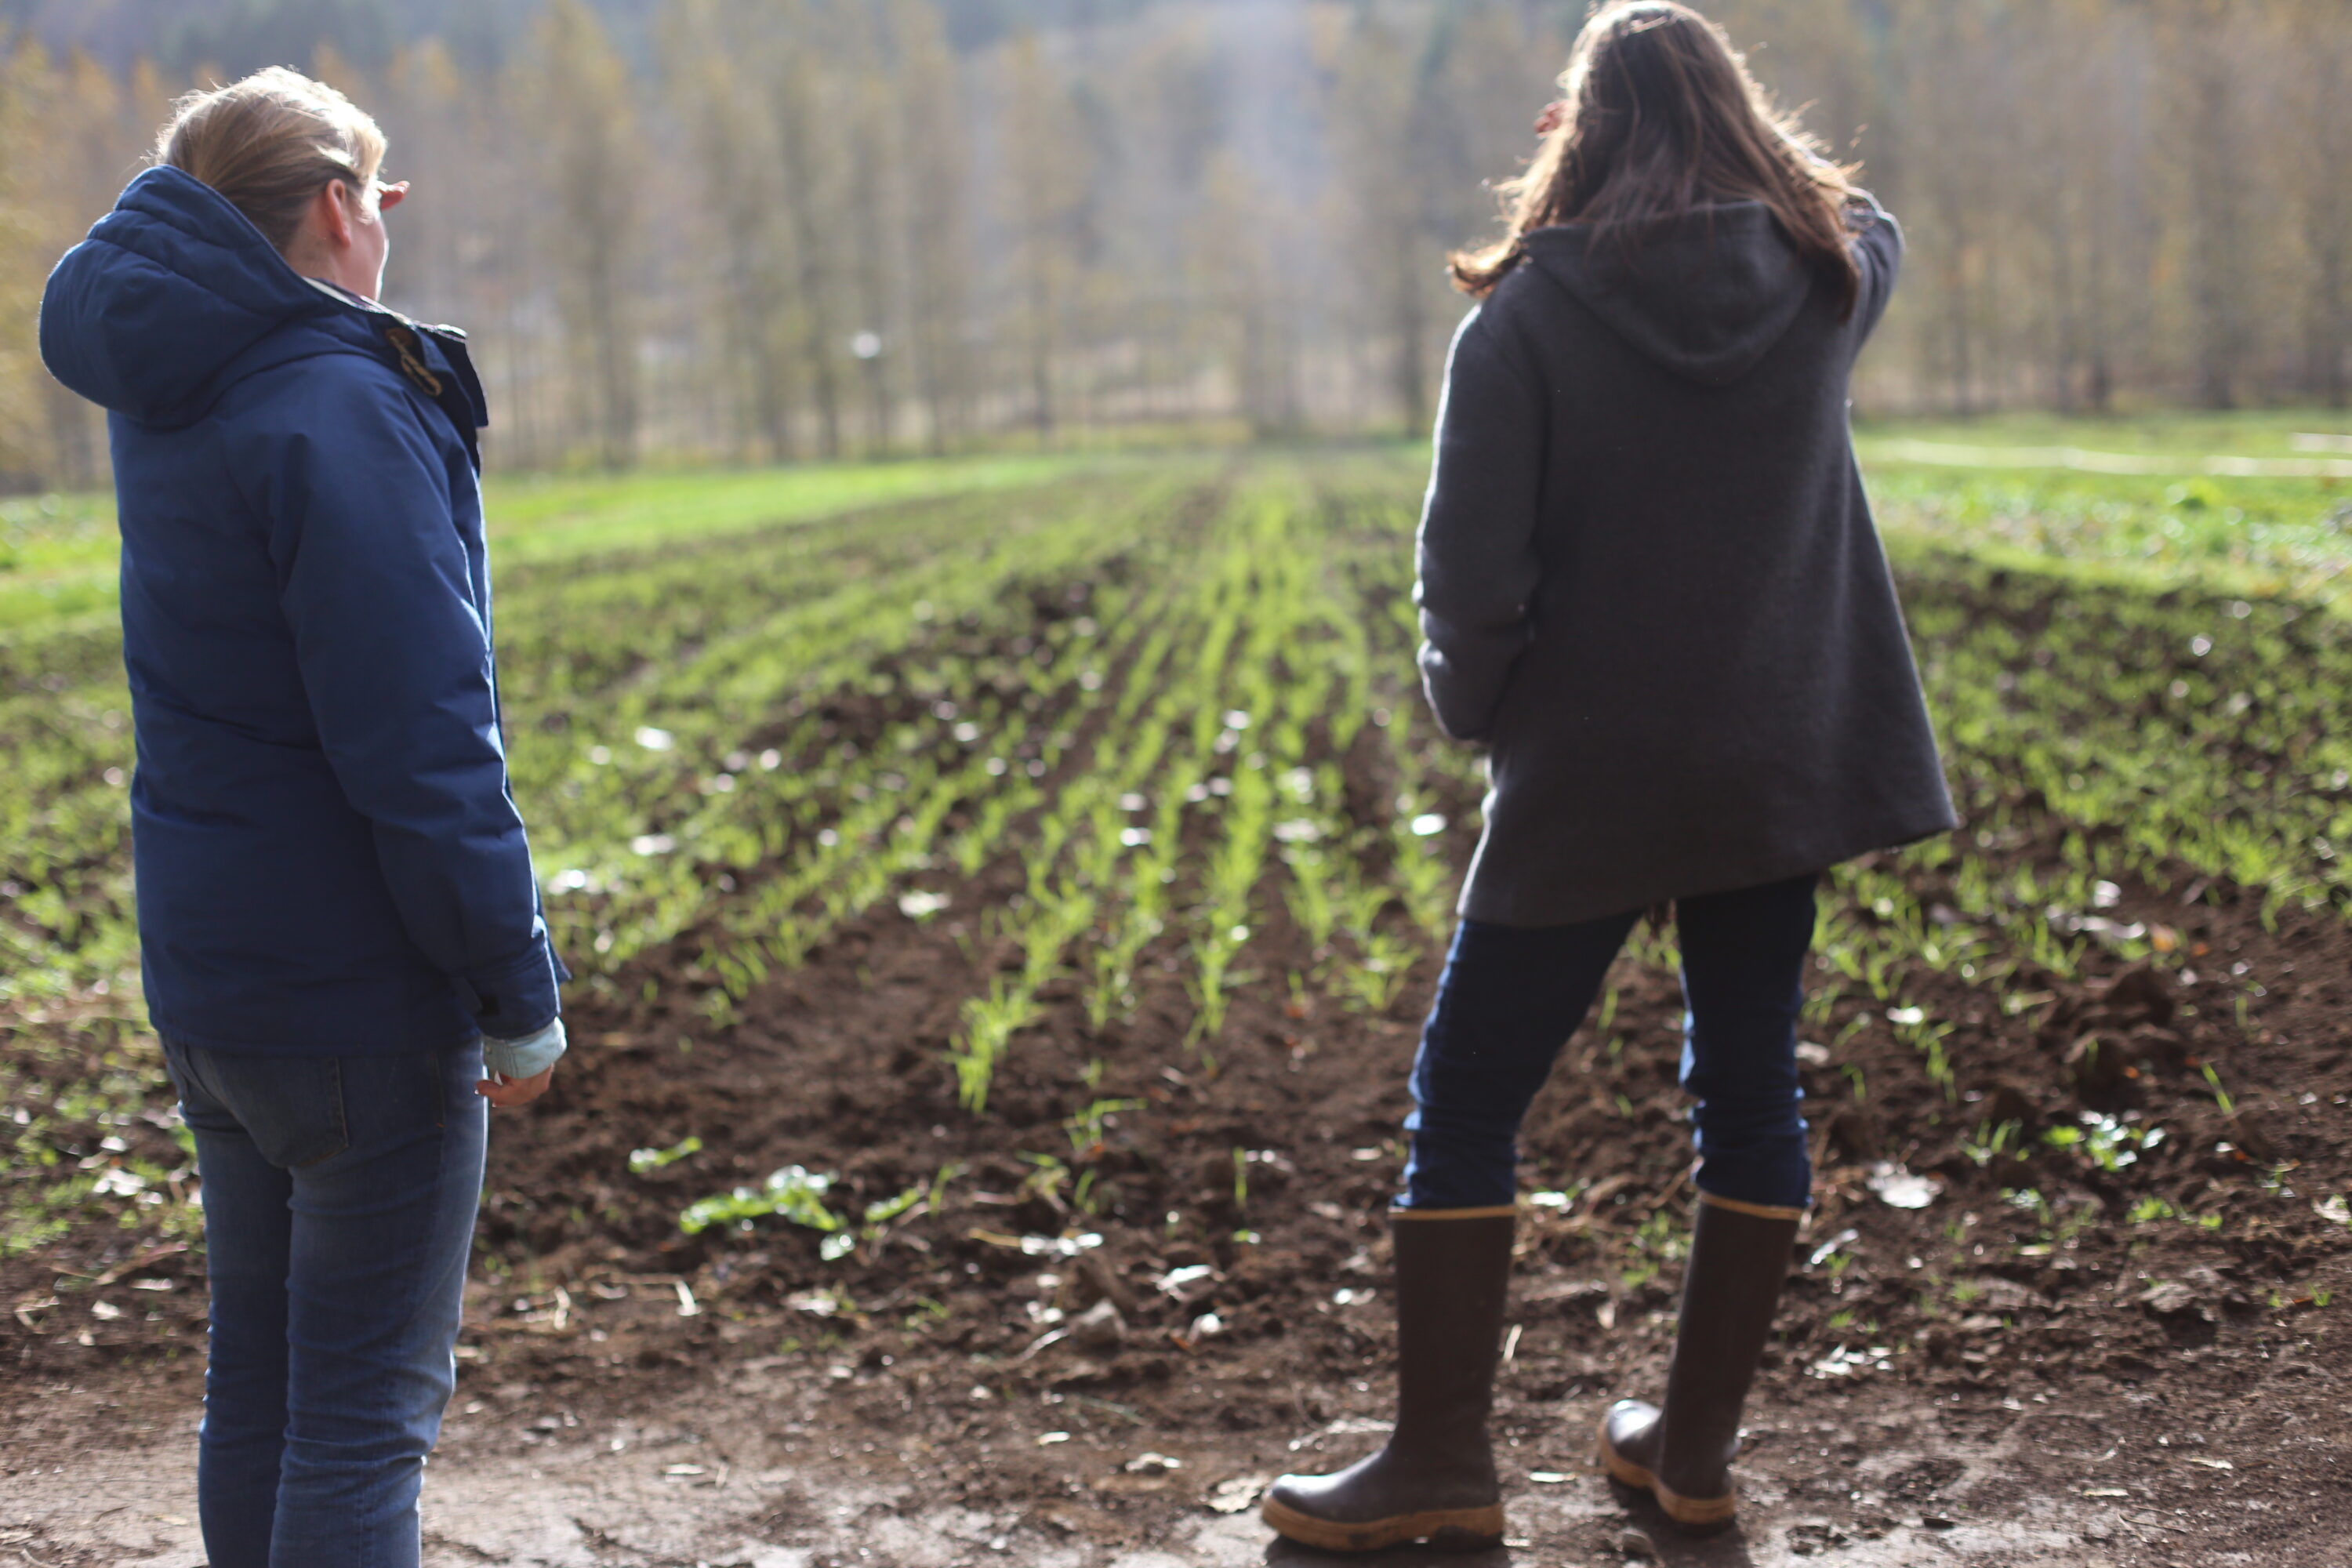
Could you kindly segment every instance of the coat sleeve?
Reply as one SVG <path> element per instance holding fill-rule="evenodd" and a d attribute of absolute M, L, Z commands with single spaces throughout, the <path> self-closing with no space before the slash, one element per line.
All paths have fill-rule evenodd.
<path fill-rule="evenodd" d="M 1858 193 L 1847 210 L 1849 228 L 1853 231 L 1854 256 L 1860 270 L 1860 289 L 1854 313 L 1857 343 L 1868 338 L 1884 315 L 1895 289 L 1906 242 L 1898 221 L 1866 193 Z"/>
<path fill-rule="evenodd" d="M 305 378 L 299 414 L 254 437 L 238 473 L 268 523 L 284 612 L 321 748 L 351 805 L 372 824 L 380 868 L 409 936 L 433 963 L 470 991 L 479 1028 L 493 1039 L 519 1039 L 542 1029 L 559 1014 L 558 969 L 548 942 L 523 824 L 510 796 L 499 723 L 488 616 L 453 515 L 450 464 L 425 424 L 425 414 L 395 381 L 338 366 Z"/>
<path fill-rule="evenodd" d="M 1543 404 L 1538 389 L 1506 358 L 1485 309 L 1467 316 L 1453 342 L 1437 422 L 1433 473 L 1418 535 L 1416 598 L 1423 637 L 1418 658 L 1428 700 L 1443 730 L 1457 740 L 1485 740 L 1490 731 L 1515 661 L 1532 636 L 1531 611 L 1541 568 L 1533 540 L 1544 461 Z"/>

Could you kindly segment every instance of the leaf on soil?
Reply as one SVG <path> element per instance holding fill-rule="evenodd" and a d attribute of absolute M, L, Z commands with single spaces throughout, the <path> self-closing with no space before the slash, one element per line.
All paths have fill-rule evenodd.
<path fill-rule="evenodd" d="M 1858 1351 L 1851 1351 L 1840 1344 L 1827 1356 L 1811 1364 L 1807 1369 L 1810 1375 L 1823 1379 L 1851 1376 L 1885 1369 L 1891 1356 L 1890 1348 L 1883 1346 L 1873 1346 Z"/>
<path fill-rule="evenodd" d="M 1212 1292 L 1223 1278 L 1211 1265 L 1198 1264 L 1171 1268 L 1155 1282 L 1158 1289 L 1182 1303 L 1203 1298 Z"/>
<path fill-rule="evenodd" d="M 1838 1252 L 1861 1237 L 1857 1228 L 1848 1227 L 1840 1231 L 1823 1242 L 1810 1254 L 1806 1267 L 1810 1268 L 1818 1268 Z"/>
<path fill-rule="evenodd" d="M 2135 1299 L 2154 1315 L 2160 1318 L 2192 1315 L 2210 1322 L 2216 1321 L 2218 1315 L 2192 1287 L 2179 1280 L 2158 1281 Z"/>
<path fill-rule="evenodd" d="M 1909 1210 L 1926 1209 L 1942 1191 L 1942 1184 L 1932 1176 L 1912 1173 L 1896 1164 L 1881 1163 L 1873 1167 L 1866 1183 L 1870 1190 L 1888 1205 Z"/>
<path fill-rule="evenodd" d="M 1234 1515 L 1247 1511 L 1271 1483 L 1271 1476 L 1251 1475 L 1221 1480 L 1210 1491 L 1206 1505 L 1213 1510 L 1221 1514 Z"/>
<path fill-rule="evenodd" d="M 1129 1332 L 1127 1323 L 1113 1302 L 1105 1298 L 1082 1313 L 1069 1324 L 1070 1338 L 1080 1348 L 1092 1351 L 1113 1350 L 1125 1343 Z"/>

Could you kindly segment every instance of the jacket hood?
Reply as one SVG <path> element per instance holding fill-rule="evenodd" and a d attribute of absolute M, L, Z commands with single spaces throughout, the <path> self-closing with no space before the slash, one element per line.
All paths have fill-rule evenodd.
<path fill-rule="evenodd" d="M 1522 241 L 1536 268 L 1566 289 L 1637 351 L 1667 370 L 1708 385 L 1728 385 L 1751 371 L 1788 330 L 1811 294 L 1816 274 L 1762 203 L 1745 201 L 1699 206 L 1631 237 L 1584 223 L 1530 230 Z"/>
<path fill-rule="evenodd" d="M 114 210 L 62 259 L 48 281 L 39 317 L 43 360 L 58 381 L 86 398 L 142 423 L 170 426 L 194 422 L 234 381 L 286 360 L 333 350 L 332 342 L 284 341 L 257 354 L 254 352 L 288 322 L 338 314 L 347 307 L 295 271 L 243 214 L 216 192 L 182 171 L 162 166 L 143 172 L 126 189 Z"/>

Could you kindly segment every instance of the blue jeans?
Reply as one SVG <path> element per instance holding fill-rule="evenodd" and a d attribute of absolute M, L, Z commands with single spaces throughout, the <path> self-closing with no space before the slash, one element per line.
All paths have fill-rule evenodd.
<path fill-rule="evenodd" d="M 1404 1207 L 1446 1209 L 1507 1205 L 1517 1200 L 1517 1137 L 1523 1117 L 1563 1046 L 1584 1018 L 1637 915 L 1629 913 L 1553 928 L 1510 928 L 1464 920 L 1458 927 L 1413 1068 L 1412 1152 L 1405 1174 Z M 1817 875 L 1767 886 L 1677 900 L 1676 918 L 1686 1010 L 1680 1083 L 1696 1100 L 1696 1185 L 1717 1197 L 1776 1207 L 1802 1207 L 1809 1202 L 1811 1173 L 1795 1052 L 1803 973 L 1814 930 Z"/>
<path fill-rule="evenodd" d="M 213 1568 L 415 1568 L 420 1553 L 419 1497 L 424 1466 L 452 1391 L 464 1279 L 483 1177 L 488 1106 L 474 1089 L 482 1074 L 479 1047 L 383 1057 L 292 1058 L 226 1054 L 165 1041 L 166 1058 L 198 1150 L 211 1295 L 211 1331 L 197 1479 L 203 1535 Z"/>

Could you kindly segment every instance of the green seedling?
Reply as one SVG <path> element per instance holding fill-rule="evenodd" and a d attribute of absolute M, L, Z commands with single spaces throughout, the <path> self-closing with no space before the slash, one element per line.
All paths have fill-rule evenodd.
<path fill-rule="evenodd" d="M 666 1149 L 644 1148 L 632 1151 L 627 1159 L 628 1167 L 633 1174 L 642 1175 L 670 1166 L 700 1152 L 705 1143 L 698 1135 L 689 1135 L 678 1142 Z"/>
<path fill-rule="evenodd" d="M 1994 1127 L 1989 1121 L 1980 1122 L 1974 1137 L 1961 1139 L 1961 1151 L 1970 1161 L 1980 1168 L 1989 1166 L 1995 1159 L 2006 1154 L 2020 1154 L 2023 1142 L 2022 1126 L 2019 1121 L 2011 1118 Z"/>
<path fill-rule="evenodd" d="M 737 1187 L 730 1194 L 700 1199 L 681 1213 L 677 1227 L 689 1237 L 716 1226 L 730 1226 L 750 1231 L 755 1219 L 772 1215 L 829 1236 L 844 1230 L 844 1221 L 824 1205 L 824 1198 L 835 1180 L 831 1174 L 812 1173 L 796 1164 L 775 1171 L 760 1188 Z"/>
<path fill-rule="evenodd" d="M 1098 1158 L 1105 1146 L 1108 1133 L 1118 1115 L 1146 1109 L 1146 1101 L 1134 1099 L 1105 1099 L 1096 1100 L 1066 1119 L 1063 1124 L 1072 1150 L 1073 1158 L 1082 1163 Z"/>
<path fill-rule="evenodd" d="M 2210 1062 L 2200 1064 L 2201 1073 L 2212 1094 L 2215 1103 L 2224 1116 L 2234 1115 L 2235 1100 L 2225 1089 L 2217 1071 Z"/>
<path fill-rule="evenodd" d="M 2062 1126 L 2046 1129 L 2042 1141 L 2050 1147 L 2078 1152 L 2098 1170 L 2117 1173 L 2137 1163 L 2142 1152 L 2161 1145 L 2166 1134 L 2161 1127 L 2140 1127 L 2100 1112 L 2087 1111 L 2081 1113 L 2079 1127 Z"/>

